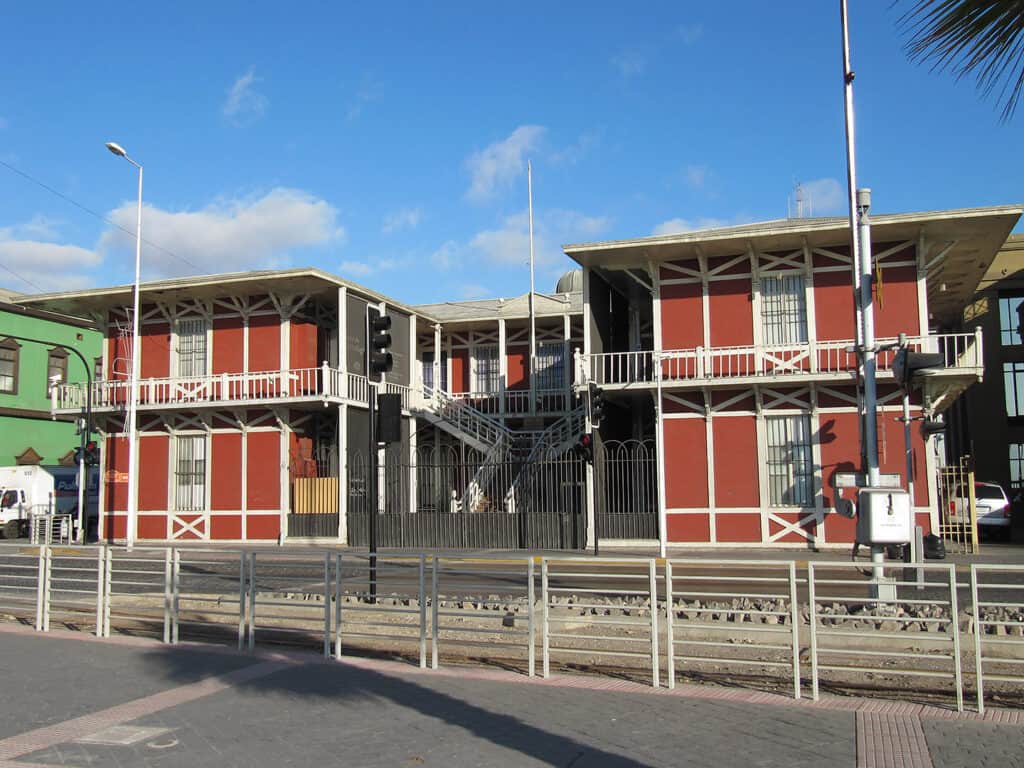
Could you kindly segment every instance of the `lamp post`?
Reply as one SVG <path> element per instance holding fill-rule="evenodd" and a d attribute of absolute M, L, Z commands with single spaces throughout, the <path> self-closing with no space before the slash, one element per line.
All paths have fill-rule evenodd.
<path fill-rule="evenodd" d="M 138 393 L 138 384 L 140 365 L 139 333 L 140 313 L 140 281 L 143 167 L 129 156 L 124 148 L 114 142 L 107 142 L 106 147 L 112 153 L 126 160 L 138 169 L 138 190 L 135 274 L 133 294 L 133 316 L 131 370 L 129 382 L 128 425 L 129 458 L 128 471 L 128 498 L 126 544 L 130 550 L 135 544 L 138 498 L 138 461 L 136 440 Z"/>

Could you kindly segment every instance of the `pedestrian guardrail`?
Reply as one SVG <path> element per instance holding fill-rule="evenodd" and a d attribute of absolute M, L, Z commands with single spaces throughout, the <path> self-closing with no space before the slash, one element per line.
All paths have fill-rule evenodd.
<path fill-rule="evenodd" d="M 791 680 L 794 698 L 801 698 L 799 650 L 799 614 L 795 563 L 748 560 L 709 561 L 672 558 L 665 563 L 666 649 L 668 664 L 668 688 L 674 688 L 677 672 L 687 672 L 703 676 L 710 669 L 738 670 L 742 674 L 756 673 L 765 677 L 787 672 Z"/>
<path fill-rule="evenodd" d="M 273 552 L 251 552 L 247 554 L 248 568 L 248 609 L 247 613 L 248 649 L 253 650 L 258 635 L 270 641 L 304 644 L 312 640 L 322 647 L 323 656 L 331 656 L 331 615 L 333 564 L 331 554 L 326 552 L 309 555 L 297 555 Z"/>
<path fill-rule="evenodd" d="M 436 669 L 443 651 L 447 648 L 467 649 L 487 654 L 491 658 L 497 653 L 512 655 L 510 662 L 525 662 L 528 676 L 534 676 L 536 647 L 535 598 L 535 566 L 533 558 L 507 558 L 495 559 L 435 556 L 432 560 L 431 612 L 431 666 Z"/>
<path fill-rule="evenodd" d="M 41 549 L 5 544 L 0 546 L 0 613 L 18 621 L 32 624 L 38 632 L 44 630 L 45 570 L 45 552 Z"/>
<path fill-rule="evenodd" d="M 98 548 L 94 551 L 62 548 L 45 548 L 46 568 L 46 579 L 48 598 L 46 602 L 47 610 L 44 620 L 48 627 L 51 619 L 56 619 L 65 624 L 81 628 L 91 627 L 97 636 L 102 636 L 103 612 L 102 588 L 106 565 L 104 548 Z"/>
<path fill-rule="evenodd" d="M 1024 582 L 1024 565 L 985 565 L 973 564 L 971 568 L 971 596 L 977 708 L 979 713 L 984 713 L 984 698 L 986 687 L 991 691 L 997 684 L 1006 684 L 1018 692 L 1024 689 Z"/>
<path fill-rule="evenodd" d="M 181 548 L 173 550 L 168 590 L 169 598 L 169 642 L 178 643 L 181 639 L 196 640 L 231 637 L 235 640 L 239 649 L 244 647 L 246 635 L 246 613 L 247 597 L 246 584 L 247 552 L 234 550 L 202 550 Z"/>
<path fill-rule="evenodd" d="M 810 643 L 813 698 L 818 699 L 822 672 L 834 684 L 843 685 L 873 677 L 884 685 L 887 678 L 923 678 L 948 681 L 955 696 L 958 712 L 963 710 L 963 687 L 955 570 L 952 564 L 915 564 L 913 569 L 894 565 L 878 566 L 879 580 L 853 582 L 840 576 L 862 566 L 852 563 L 808 563 Z M 905 581 L 904 572 L 924 571 Z"/>
<path fill-rule="evenodd" d="M 123 630 L 138 634 L 160 637 L 166 642 L 171 642 L 169 609 L 170 567 L 173 553 L 170 549 L 152 548 L 136 548 L 130 551 L 111 547 L 103 547 L 105 566 L 100 612 L 102 619 L 102 635 L 109 637 L 112 620 Z"/>

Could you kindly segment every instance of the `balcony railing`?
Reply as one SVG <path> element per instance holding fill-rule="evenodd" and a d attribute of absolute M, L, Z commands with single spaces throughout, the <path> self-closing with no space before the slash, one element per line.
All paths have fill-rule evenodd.
<path fill-rule="evenodd" d="M 504 394 L 487 392 L 474 392 L 452 393 L 450 397 L 467 402 L 480 411 L 490 415 L 528 415 L 532 413 L 562 413 L 570 409 L 570 392 L 564 389 L 545 389 L 534 392 L 536 409 L 531 409 L 531 392 L 527 389 L 522 390 L 506 390 Z"/>
<path fill-rule="evenodd" d="M 688 382 L 788 377 L 827 376 L 835 377 L 854 376 L 858 363 L 853 340 L 845 341 L 823 341 L 801 344 L 696 348 L 687 350 L 641 351 L 580 355 L 578 362 L 584 375 L 577 377 L 577 381 L 592 381 L 600 385 L 649 385 Z M 906 338 L 911 351 L 942 352 L 945 358 L 947 370 L 980 372 L 983 365 L 981 333 L 977 330 L 973 333 L 945 334 Z M 878 346 L 894 347 L 877 353 L 877 369 L 880 373 L 891 372 L 897 338 L 878 339 Z"/>

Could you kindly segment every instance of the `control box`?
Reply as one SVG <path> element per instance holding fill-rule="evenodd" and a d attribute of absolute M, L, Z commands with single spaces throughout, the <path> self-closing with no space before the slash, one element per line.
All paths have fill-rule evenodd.
<path fill-rule="evenodd" d="M 910 497 L 906 490 L 886 488 L 861 488 L 858 494 L 857 541 L 862 544 L 902 544 L 912 541 L 913 521 Z"/>

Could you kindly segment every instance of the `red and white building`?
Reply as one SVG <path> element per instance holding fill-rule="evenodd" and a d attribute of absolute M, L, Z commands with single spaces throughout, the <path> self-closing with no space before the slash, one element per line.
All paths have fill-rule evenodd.
<path fill-rule="evenodd" d="M 669 236 L 567 246 L 564 251 L 583 267 L 549 294 L 507 299 L 410 306 L 319 270 L 295 269 L 155 281 L 141 286 L 137 540 L 286 541 L 297 537 L 364 545 L 367 533 L 368 424 L 365 331 L 367 306 L 382 307 L 392 318 L 394 366 L 381 389 L 402 396 L 401 441 L 380 452 L 380 545 L 582 547 L 594 539 L 691 545 L 826 545 L 852 542 L 854 522 L 834 513 L 833 474 L 859 468 L 859 423 L 848 220 L 835 218 L 785 220 Z M 1023 210 L 1017 206 L 873 217 L 876 334 L 884 344 L 904 333 L 915 348 L 945 352 L 948 365 L 912 401 L 912 416 L 939 414 L 983 372 L 980 334 L 941 332 L 959 326 L 965 304 Z M 19 302 L 94 320 L 106 333 L 102 378 L 93 384 L 92 409 L 102 441 L 101 537 L 121 541 L 128 533 L 128 450 L 125 417 L 131 354 L 130 285 L 24 297 Z M 898 473 L 912 485 L 915 513 L 926 530 L 936 527 L 935 450 L 912 429 L 912 476 L 907 478 L 901 394 L 892 379 L 890 350 L 879 355 L 879 451 L 883 472 Z M 576 395 L 592 382 L 603 388 L 610 407 L 597 432 L 593 470 L 570 450 L 586 426 L 586 399 Z M 59 418 L 77 418 L 87 399 L 84 385 L 55 387 L 52 412 Z"/>

